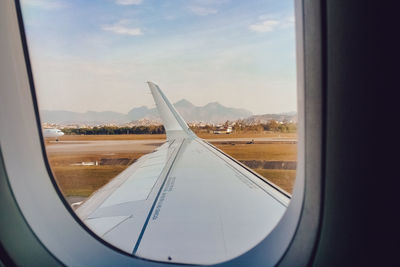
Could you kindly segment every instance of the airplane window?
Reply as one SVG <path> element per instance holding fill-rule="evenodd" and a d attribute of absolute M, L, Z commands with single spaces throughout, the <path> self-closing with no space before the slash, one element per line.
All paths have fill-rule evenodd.
<path fill-rule="evenodd" d="M 297 125 L 294 6 L 292 1 L 230 0 L 197 1 L 112 0 L 106 1 L 20 0 L 48 162 L 60 191 L 84 224 L 97 235 L 113 246 L 134 257 L 163 262 L 187 264 L 210 264 L 222 262 L 243 254 L 264 239 L 277 224 L 287 208 L 293 188 L 297 165 Z"/>

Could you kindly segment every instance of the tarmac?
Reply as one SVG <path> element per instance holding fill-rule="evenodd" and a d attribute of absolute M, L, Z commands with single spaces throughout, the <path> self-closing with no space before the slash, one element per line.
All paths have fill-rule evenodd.
<path fill-rule="evenodd" d="M 128 153 L 132 152 L 143 153 L 149 153 L 165 142 L 165 139 L 151 139 L 147 140 L 106 140 L 84 141 L 50 141 L 46 146 L 47 153 L 51 154 L 58 153 Z M 250 142 L 264 143 L 275 142 L 289 142 L 287 143 L 297 142 L 297 139 L 293 138 L 261 137 L 256 138 L 225 138 L 205 139 L 209 142 Z"/>

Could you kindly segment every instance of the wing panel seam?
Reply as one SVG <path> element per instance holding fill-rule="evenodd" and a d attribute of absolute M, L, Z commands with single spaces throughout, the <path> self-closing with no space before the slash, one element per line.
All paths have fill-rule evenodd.
<path fill-rule="evenodd" d="M 167 180 L 171 170 L 174 165 L 175 161 L 177 158 L 185 141 L 185 138 L 180 145 L 170 166 L 165 176 L 165 178 L 161 186 L 153 203 L 141 231 L 137 241 L 133 250 L 132 255 L 135 255 L 139 247 L 141 241 L 143 237 L 145 231 L 149 222 L 149 221 L 154 209 L 157 202 Z"/>

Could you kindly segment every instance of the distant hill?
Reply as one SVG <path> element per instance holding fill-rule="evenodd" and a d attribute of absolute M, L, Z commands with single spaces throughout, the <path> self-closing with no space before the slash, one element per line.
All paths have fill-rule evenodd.
<path fill-rule="evenodd" d="M 149 109 L 149 108 L 145 106 L 141 106 L 141 107 L 134 108 L 129 111 L 127 115 L 128 120 L 131 121 L 135 121 L 143 119 L 152 119 L 157 118 L 159 117 L 157 112 L 156 109 Z"/>
<path fill-rule="evenodd" d="M 246 118 L 252 115 L 250 111 L 243 109 L 232 108 L 226 107 L 217 102 L 213 102 L 208 104 L 204 106 L 196 106 L 187 100 L 183 99 L 174 104 L 175 107 L 187 122 L 206 122 L 217 123 L 224 122 L 228 120 L 234 120 Z M 143 119 L 155 120 L 159 120 L 158 112 L 155 108 L 149 109 L 144 106 L 138 108 L 134 108 L 128 112 L 128 118 L 132 121 Z"/>
<path fill-rule="evenodd" d="M 150 120 L 159 121 L 159 116 L 157 110 L 154 108 L 150 109 L 145 106 L 132 108 L 127 114 L 108 111 L 100 112 L 89 111 L 84 113 L 65 111 L 61 111 L 41 110 L 41 118 L 42 122 L 60 124 L 74 124 L 78 123 L 89 124 L 107 124 L 112 123 L 119 124 L 142 120 Z M 226 107 L 217 102 L 213 102 L 203 106 L 196 106 L 187 100 L 183 99 L 173 104 L 182 116 L 187 122 L 198 122 L 219 123 L 228 120 L 233 121 L 231 120 L 243 119 L 253 115 L 249 110 Z"/>

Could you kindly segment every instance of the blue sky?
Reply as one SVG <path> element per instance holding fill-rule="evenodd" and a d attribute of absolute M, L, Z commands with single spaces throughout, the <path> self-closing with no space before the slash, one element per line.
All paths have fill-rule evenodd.
<path fill-rule="evenodd" d="M 173 1 L 151 0 L 22 0 L 22 9 L 40 108 L 54 110 L 58 109 L 83 112 L 89 110 L 127 112 L 133 107 L 144 105 L 155 106 L 145 82 L 149 80 L 158 83 L 172 102 L 185 98 L 197 105 L 203 105 L 215 101 L 230 107 L 246 108 L 256 114 L 291 111 L 296 110 L 296 80 L 295 57 L 294 10 L 293 1 L 259 0 L 244 1 L 234 0 L 179 0 Z"/>

